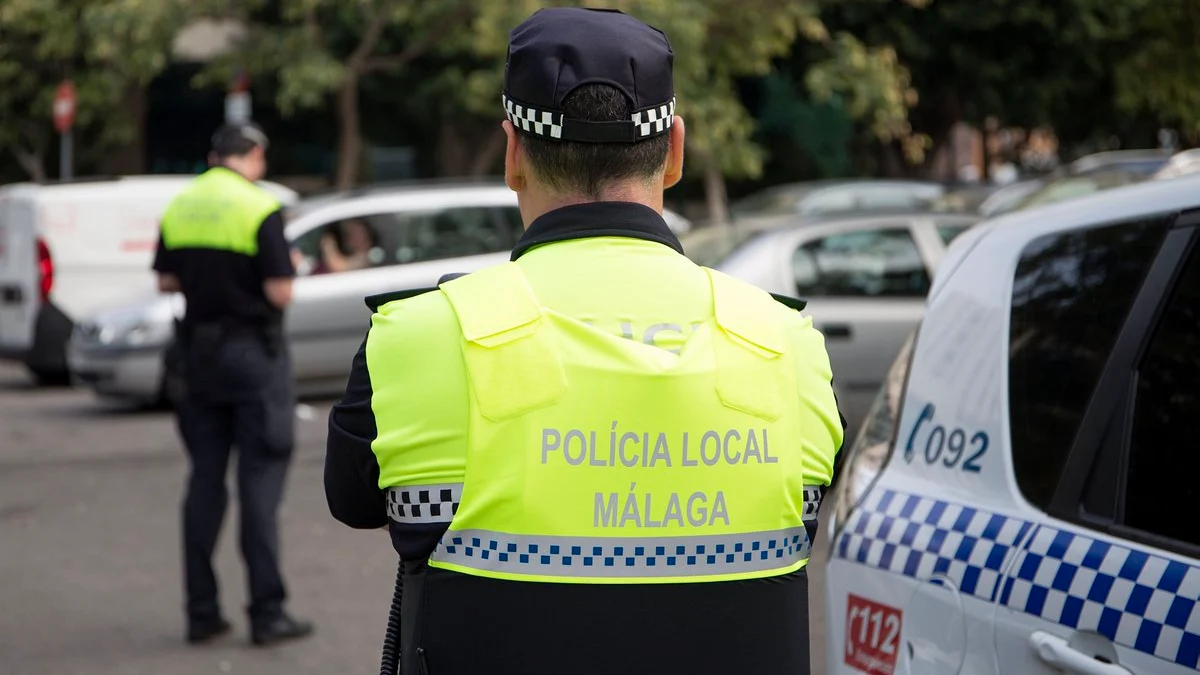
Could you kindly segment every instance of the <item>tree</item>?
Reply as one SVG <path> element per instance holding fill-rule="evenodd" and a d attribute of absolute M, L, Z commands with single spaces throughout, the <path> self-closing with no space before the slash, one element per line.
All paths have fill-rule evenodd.
<path fill-rule="evenodd" d="M 11 153 L 31 180 L 46 179 L 45 158 L 54 138 L 51 114 L 54 92 L 61 79 L 72 78 L 77 92 L 76 134 L 81 162 L 87 162 L 132 139 L 142 123 L 121 113 L 131 90 L 141 88 L 167 65 L 172 38 L 192 13 L 196 4 L 181 0 L 0 0 L 0 120 L 0 153 Z"/>
<path fill-rule="evenodd" d="M 365 77 L 402 70 L 427 53 L 470 16 L 473 0 L 281 0 L 273 6 L 263 1 L 224 0 L 219 11 L 227 14 L 262 19 L 253 23 L 244 40 L 233 51 L 214 62 L 196 81 L 201 85 L 227 82 L 237 69 L 277 75 L 280 85 L 275 103 L 285 115 L 298 109 L 324 106 L 334 96 L 339 126 L 339 155 L 336 183 L 339 188 L 351 187 L 358 179 L 363 145 L 360 127 L 360 84 Z M 277 15 L 260 16 L 277 8 Z"/>
<path fill-rule="evenodd" d="M 777 58 L 789 52 L 794 41 L 802 37 L 825 48 L 826 57 L 807 72 L 807 84 L 813 95 L 822 100 L 839 94 L 846 100 L 848 109 L 884 139 L 910 137 L 904 113 L 915 98 L 894 52 L 886 47 L 868 49 L 848 33 L 829 34 L 817 14 L 823 2 L 806 0 L 779 3 L 772 0 L 621 0 L 606 3 L 666 32 L 675 55 L 675 81 L 679 114 L 687 118 L 689 163 L 702 168 L 711 218 L 718 223 L 725 220 L 725 176 L 757 177 L 761 171 L 764 151 L 750 139 L 756 124 L 739 101 L 734 85 L 737 78 L 766 76 Z M 482 3 L 471 24 L 471 31 L 457 36 L 468 43 L 474 54 L 491 65 L 471 73 L 459 91 L 464 105 L 479 114 L 497 114 L 509 30 L 544 5 L 593 5 L 589 2 L 514 0 Z"/>
<path fill-rule="evenodd" d="M 1117 101 L 1125 111 L 1130 113 L 1147 112 L 1164 124 L 1179 125 L 1192 143 L 1200 142 L 1200 90 L 1196 79 L 1200 69 L 1200 4 L 1193 0 L 1155 0 L 1144 7 L 1137 16 L 1132 33 L 1130 53 L 1120 63 L 1116 71 Z"/>
<path fill-rule="evenodd" d="M 924 9 L 886 0 L 863 0 L 833 4 L 823 15 L 831 26 L 859 35 L 870 45 L 893 45 L 899 57 L 911 71 L 913 85 L 922 95 L 911 116 L 914 127 L 930 136 L 936 148 L 947 142 L 952 127 L 960 121 L 980 125 L 993 116 L 1002 124 L 1030 128 L 1050 124 L 1067 143 L 1110 132 L 1117 125 L 1113 74 L 1129 50 L 1147 7 L 1159 7 L 1164 17 L 1172 15 L 1170 6 L 1195 5 L 1191 0 L 1162 3 L 1158 0 L 1013 0 L 1000 3 L 934 0 Z"/>

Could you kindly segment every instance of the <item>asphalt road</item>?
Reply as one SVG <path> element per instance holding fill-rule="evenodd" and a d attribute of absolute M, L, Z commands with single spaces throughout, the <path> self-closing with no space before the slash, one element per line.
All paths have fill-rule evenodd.
<path fill-rule="evenodd" d="M 0 675 L 195 675 L 219 673 L 290 674 L 375 673 L 395 567 L 395 556 L 384 532 L 354 532 L 332 520 L 325 507 L 321 478 L 327 403 L 316 402 L 312 420 L 297 420 L 299 443 L 281 513 L 282 556 L 293 611 L 317 622 L 317 632 L 310 640 L 266 649 L 249 646 L 244 610 L 245 582 L 237 546 L 236 511 L 228 512 L 218 554 L 223 601 L 236 631 L 218 643 L 201 648 L 185 645 L 178 512 L 187 467 L 170 413 L 125 411 L 99 406 L 88 394 L 64 389 L 34 389 L 21 370 L 0 365 Z"/>
<path fill-rule="evenodd" d="M 84 391 L 34 388 L 21 369 L 0 364 L 0 675 L 200 675 L 230 673 L 297 675 L 376 672 L 396 559 L 384 532 L 354 532 L 332 520 L 326 510 L 321 482 L 327 402 L 312 402 L 310 419 L 296 419 L 299 441 L 280 518 L 284 568 L 291 596 L 290 610 L 317 622 L 317 632 L 310 640 L 264 649 L 248 645 L 244 577 L 237 545 L 236 495 L 231 475 L 231 503 L 218 553 L 224 605 L 236 631 L 215 644 L 195 648 L 185 644 L 179 534 L 179 507 L 187 466 L 169 413 L 125 410 L 101 405 Z M 814 673 L 822 673 L 820 651 L 814 648 Z M 820 644 L 821 626 L 814 620 L 814 647 Z M 814 609 L 820 607 L 814 582 Z"/>

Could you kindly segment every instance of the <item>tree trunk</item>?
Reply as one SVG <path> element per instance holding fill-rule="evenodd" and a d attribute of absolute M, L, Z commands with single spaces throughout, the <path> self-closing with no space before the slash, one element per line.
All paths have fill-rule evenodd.
<path fill-rule="evenodd" d="M 718 163 L 714 158 L 710 158 L 705 163 L 705 171 L 704 178 L 706 201 L 710 223 L 715 226 L 728 226 L 727 198 L 725 181 L 724 176 Z"/>
<path fill-rule="evenodd" d="M 354 186 L 358 179 L 362 146 L 360 127 L 358 93 L 358 73 L 352 71 L 347 73 L 338 95 L 339 151 L 339 159 L 336 180 L 336 187 L 343 190 Z"/>
<path fill-rule="evenodd" d="M 438 128 L 437 153 L 437 164 L 440 175 L 445 176 L 459 176 L 466 173 L 469 162 L 469 142 L 464 137 L 464 132 L 448 120 L 443 120 Z"/>
<path fill-rule="evenodd" d="M 501 129 L 497 129 L 487 137 L 476 156 L 470 168 L 469 176 L 477 177 L 488 175 L 505 154 L 507 138 Z"/>
<path fill-rule="evenodd" d="M 30 180 L 34 182 L 45 182 L 47 177 L 42 153 L 35 151 L 27 151 L 19 149 L 14 149 L 13 153 L 18 163 L 27 174 Z"/>
<path fill-rule="evenodd" d="M 104 153 L 98 161 L 97 169 L 100 174 L 115 175 L 133 175 L 145 173 L 145 125 L 147 105 L 145 88 L 134 83 L 126 92 L 122 104 L 123 114 L 132 120 L 133 138 L 128 144 L 114 148 L 109 152 Z"/>

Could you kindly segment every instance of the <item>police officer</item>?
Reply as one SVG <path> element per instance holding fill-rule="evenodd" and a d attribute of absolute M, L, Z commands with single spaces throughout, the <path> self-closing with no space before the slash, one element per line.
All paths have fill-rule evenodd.
<path fill-rule="evenodd" d="M 185 391 L 177 404 L 178 426 L 192 465 L 182 512 L 189 643 L 206 642 L 229 631 L 230 625 L 221 612 L 212 560 L 227 504 L 226 471 L 232 446 L 238 447 L 237 480 L 240 504 L 240 543 L 249 578 L 251 638 L 254 644 L 265 645 L 310 634 L 313 625 L 289 616 L 284 609 L 286 590 L 281 574 L 276 516 L 293 447 L 294 401 L 289 357 L 282 338 L 283 311 L 291 300 L 294 271 L 284 235 L 280 201 L 254 183 L 265 175 L 267 138 L 253 125 L 232 125 L 219 128 L 212 140 L 211 167 L 170 203 L 162 218 L 160 240 L 154 265 L 162 292 L 183 292 L 187 313 L 176 328 Z"/>
<path fill-rule="evenodd" d="M 345 397 L 331 410 L 325 474 L 326 499 L 335 518 L 354 528 L 387 528 L 405 567 L 400 639 L 402 672 L 435 675 L 497 674 L 806 673 L 809 667 L 806 567 L 819 503 L 843 437 L 823 338 L 801 313 L 754 287 L 691 263 L 662 217 L 663 191 L 681 180 L 685 124 L 675 113 L 671 48 L 664 34 L 618 11 L 557 8 L 539 10 L 511 33 L 504 87 L 507 185 L 517 193 L 526 230 L 507 263 L 447 281 L 423 295 L 373 298 L 373 323 L 355 359 Z"/>

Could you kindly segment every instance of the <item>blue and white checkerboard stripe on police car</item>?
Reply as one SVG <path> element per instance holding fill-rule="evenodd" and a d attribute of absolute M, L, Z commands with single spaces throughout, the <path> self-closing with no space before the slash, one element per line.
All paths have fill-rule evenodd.
<path fill-rule="evenodd" d="M 962 592 L 987 600 L 993 600 L 1007 555 L 1029 530 L 1030 523 L 993 514 L 970 507 L 887 490 L 878 490 L 869 495 L 866 502 L 853 515 L 835 549 L 837 556 L 873 567 L 924 580 L 939 572 L 953 579 Z"/>
<path fill-rule="evenodd" d="M 954 582 L 961 592 L 1074 629 L 1096 631 L 1120 645 L 1193 669 L 1200 667 L 1200 568 L 1149 552 L 1103 541 L 1092 537 L 932 498 L 877 488 L 852 515 L 834 547 L 836 557 L 924 581 L 939 573 Z M 1020 555 L 1007 578 L 1001 578 L 1010 554 Z M 1033 527 L 1028 546 L 1016 550 Z"/>
<path fill-rule="evenodd" d="M 1010 577 L 1006 579 L 1000 599 L 1001 604 L 1074 629 L 1095 630 L 1120 645 L 1195 669 L 1200 659 L 1200 568 L 1149 553 L 1070 532 L 1039 526 Z"/>

